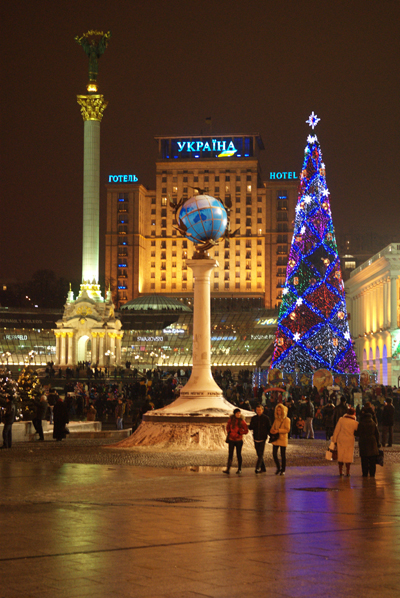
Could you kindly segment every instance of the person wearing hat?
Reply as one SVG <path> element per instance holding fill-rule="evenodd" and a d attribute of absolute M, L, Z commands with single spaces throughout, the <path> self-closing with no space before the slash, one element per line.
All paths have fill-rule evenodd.
<path fill-rule="evenodd" d="M 339 471 L 339 475 L 343 476 L 343 464 L 346 463 L 346 476 L 350 477 L 350 468 L 351 464 L 354 460 L 355 433 L 358 427 L 358 422 L 356 421 L 355 410 L 353 407 L 348 407 L 347 413 L 340 418 L 337 423 L 331 440 L 337 445 Z"/>

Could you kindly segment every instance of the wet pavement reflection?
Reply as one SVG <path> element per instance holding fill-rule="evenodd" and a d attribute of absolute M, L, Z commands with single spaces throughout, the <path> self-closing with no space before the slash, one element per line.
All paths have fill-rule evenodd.
<path fill-rule="evenodd" d="M 286 477 L 275 476 L 273 467 L 258 477 L 249 467 L 240 475 L 223 476 L 219 467 L 203 466 L 165 468 L 73 463 L 30 462 L 0 461 L 0 598 L 92 597 L 129 596 L 170 598 L 268 596 L 286 597 L 313 596 L 328 598 L 361 595 L 365 598 L 400 596 L 399 547 L 400 464 L 380 467 L 375 479 L 361 477 L 360 468 L 355 466 L 351 478 L 340 478 L 333 467 L 299 467 L 288 470 Z"/>

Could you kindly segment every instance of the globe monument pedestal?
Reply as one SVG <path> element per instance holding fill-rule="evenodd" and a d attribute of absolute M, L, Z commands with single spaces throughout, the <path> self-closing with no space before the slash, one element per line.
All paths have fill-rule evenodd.
<path fill-rule="evenodd" d="M 166 407 L 145 413 L 141 426 L 129 438 L 118 443 L 118 447 L 141 446 L 157 446 L 186 449 L 191 448 L 208 449 L 225 448 L 226 424 L 235 407 L 224 398 L 222 390 L 213 379 L 211 371 L 210 304 L 210 278 L 212 270 L 219 265 L 217 261 L 207 256 L 206 250 L 226 233 L 227 215 L 224 206 L 220 201 L 205 195 L 198 195 L 184 202 L 179 214 L 178 229 L 188 238 L 203 245 L 197 245 L 194 258 L 186 262 L 193 272 L 195 282 L 194 293 L 193 324 L 193 365 L 190 379 L 181 390 L 179 398 Z M 249 418 L 254 413 L 246 411 L 242 414 Z M 199 222 L 204 231 L 200 231 L 194 226 Z"/>

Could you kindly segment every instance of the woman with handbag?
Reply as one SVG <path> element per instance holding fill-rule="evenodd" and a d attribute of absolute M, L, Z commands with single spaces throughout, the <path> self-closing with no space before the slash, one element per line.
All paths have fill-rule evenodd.
<path fill-rule="evenodd" d="M 238 462 L 238 469 L 235 474 L 241 474 L 242 458 L 241 454 L 243 443 L 243 436 L 248 433 L 248 427 L 241 413 L 240 409 L 236 408 L 230 417 L 227 424 L 227 437 L 226 441 L 229 446 L 228 459 L 227 468 L 222 472 L 229 475 L 230 469 L 233 460 L 233 456 L 235 448 Z"/>
<path fill-rule="evenodd" d="M 356 420 L 355 411 L 353 407 L 348 407 L 347 413 L 338 420 L 331 440 L 337 445 L 339 471 L 339 475 L 343 476 L 343 465 L 346 464 L 346 476 L 350 477 L 350 468 L 351 464 L 354 460 L 355 433 L 358 427 L 358 423 Z"/>
<path fill-rule="evenodd" d="M 287 415 L 287 407 L 284 405 L 279 403 L 275 408 L 275 412 L 274 414 L 275 418 L 270 431 L 270 437 L 269 441 L 273 446 L 273 458 L 277 468 L 275 475 L 285 475 L 286 463 L 286 448 L 288 445 L 288 437 L 291 427 L 291 422 Z M 279 462 L 278 455 L 278 447 L 280 447 L 281 463 Z"/>
<path fill-rule="evenodd" d="M 359 440 L 359 453 L 361 458 L 362 476 L 367 478 L 369 473 L 371 477 L 375 477 L 377 457 L 379 454 L 379 447 L 381 446 L 379 442 L 379 431 L 371 413 L 361 411 L 360 420 L 357 431 L 355 433 Z"/>

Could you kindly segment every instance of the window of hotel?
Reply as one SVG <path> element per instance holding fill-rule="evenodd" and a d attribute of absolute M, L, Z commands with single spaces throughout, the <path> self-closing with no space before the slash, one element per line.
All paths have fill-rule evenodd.
<path fill-rule="evenodd" d="M 240 213 L 241 208 L 239 207 L 241 206 L 237 207 L 236 208 L 236 213 Z"/>
<path fill-rule="evenodd" d="M 172 188 L 172 192 L 175 194 L 177 193 L 178 189 L 178 187 L 177 186 L 173 186 Z"/>
<path fill-rule="evenodd" d="M 167 197 L 162 197 L 161 200 L 161 205 L 163 206 L 167 206 L 168 202 Z"/>
<path fill-rule="evenodd" d="M 225 270 L 229 269 L 229 262 L 225 262 L 224 270 L 225 268 Z"/>
<path fill-rule="evenodd" d="M 173 176 L 172 180 L 173 182 L 177 182 L 177 176 Z"/>
<path fill-rule="evenodd" d="M 167 283 L 163 282 L 161 284 L 161 289 L 166 289 L 166 284 Z"/>
<path fill-rule="evenodd" d="M 262 272 L 261 271 L 257 271 L 257 277 L 260 278 L 262 277 Z"/>
<path fill-rule="evenodd" d="M 252 223 L 251 218 L 247 218 L 246 221 L 246 227 L 251 227 Z M 251 232 L 250 233 L 251 235 Z"/>
<path fill-rule="evenodd" d="M 176 273 L 174 270 L 171 275 L 173 277 L 171 278 L 176 278 Z"/>
<path fill-rule="evenodd" d="M 214 271 L 214 278 L 219 278 L 219 271 Z"/>
<path fill-rule="evenodd" d="M 246 236 L 249 237 L 251 236 L 251 230 L 252 229 L 248 228 L 246 230 Z"/>
<path fill-rule="evenodd" d="M 251 270 L 251 261 L 246 261 L 246 270 Z"/>
<path fill-rule="evenodd" d="M 215 186 L 215 193 L 219 193 L 219 186 Z"/>
<path fill-rule="evenodd" d="M 155 272 L 151 272 L 151 278 L 155 278 Z"/>
<path fill-rule="evenodd" d="M 186 282 L 182 282 L 182 290 L 186 290 L 187 288 L 187 284 Z"/>
<path fill-rule="evenodd" d="M 171 265 L 172 268 L 176 268 L 176 262 L 172 262 Z"/>
<path fill-rule="evenodd" d="M 247 196 L 246 197 L 246 205 L 251 205 L 252 201 L 251 202 L 251 197 Z"/>
<path fill-rule="evenodd" d="M 151 221 L 151 226 L 155 226 L 156 225 L 156 221 L 154 220 Z"/>
<path fill-rule="evenodd" d="M 163 251 L 161 253 L 161 257 L 162 261 L 164 259 L 165 261 L 166 257 L 166 253 L 167 252 Z"/>
<path fill-rule="evenodd" d="M 246 248 L 250 248 L 252 247 L 252 243 L 251 240 L 246 240 Z"/>
<path fill-rule="evenodd" d="M 229 259 L 230 257 L 229 251 L 225 251 L 225 259 Z"/>
<path fill-rule="evenodd" d="M 236 175 L 236 181 L 240 181 L 241 179 L 240 175 Z"/>
<path fill-rule="evenodd" d="M 154 215 L 156 215 L 156 209 L 154 208 L 151 209 L 151 214 Z"/>
<path fill-rule="evenodd" d="M 236 224 L 240 224 L 241 220 L 240 218 L 236 218 L 236 222 L 235 220 Z"/>
<path fill-rule="evenodd" d="M 261 282 L 257 282 L 257 288 L 262 288 Z"/>
<path fill-rule="evenodd" d="M 187 259 L 187 251 L 183 251 L 182 254 L 182 259 Z"/>
<path fill-rule="evenodd" d="M 251 251 L 247 251 L 246 254 L 246 259 L 251 259 Z"/>
<path fill-rule="evenodd" d="M 182 265 L 182 270 L 187 270 L 187 264 L 184 262 Z"/>
<path fill-rule="evenodd" d="M 155 262 L 151 262 L 151 267 L 154 268 L 155 268 Z"/>
<path fill-rule="evenodd" d="M 155 236 L 156 235 L 156 231 L 154 230 L 151 231 L 151 236 Z"/>
<path fill-rule="evenodd" d="M 186 281 L 187 279 L 187 274 L 188 273 L 184 272 L 182 274 L 182 280 Z"/>
<path fill-rule="evenodd" d="M 166 176 L 162 176 L 162 182 L 167 182 L 167 177 Z"/>
<path fill-rule="evenodd" d="M 225 179 L 226 181 L 230 181 L 230 175 L 225 175 Z"/>
<path fill-rule="evenodd" d="M 262 208 L 260 207 L 257 208 L 257 213 L 262 213 Z"/>
<path fill-rule="evenodd" d="M 166 223 L 166 219 L 162 219 L 161 223 L 161 227 L 164 228 L 166 228 L 167 224 Z"/>
<path fill-rule="evenodd" d="M 277 240 L 278 243 L 287 243 L 288 239 L 288 236 L 286 235 L 278 235 Z"/>
<path fill-rule="evenodd" d="M 258 224 L 262 224 L 262 218 L 257 218 L 257 222 Z"/>
<path fill-rule="evenodd" d="M 262 267 L 261 261 L 257 261 L 257 267 Z"/>
<path fill-rule="evenodd" d="M 251 216 L 252 214 L 251 207 L 249 208 L 248 206 L 246 209 L 246 215 L 250 215 Z"/>
<path fill-rule="evenodd" d="M 238 272 L 235 272 L 235 276 L 236 278 L 240 278 L 240 272 L 236 271 Z"/>
<path fill-rule="evenodd" d="M 155 246 L 156 244 L 155 240 L 152 240 L 151 242 L 151 246 Z"/>
<path fill-rule="evenodd" d="M 239 245 L 240 247 L 240 240 L 236 240 L 236 245 Z"/>
<path fill-rule="evenodd" d="M 236 282 L 235 284 L 235 288 L 238 288 L 239 290 L 240 286 L 240 282 Z"/>
<path fill-rule="evenodd" d="M 151 289 L 155 289 L 155 283 L 151 283 Z"/>
<path fill-rule="evenodd" d="M 207 195 L 209 192 L 209 187 L 207 186 L 204 187 L 204 191 Z"/>
<path fill-rule="evenodd" d="M 236 261 L 235 264 L 236 267 L 240 268 L 240 261 Z M 239 252 L 236 253 L 239 254 Z"/>
<path fill-rule="evenodd" d="M 214 282 L 214 290 L 219 290 L 219 282 Z"/>
<path fill-rule="evenodd" d="M 257 241 L 257 245 L 262 245 L 262 240 L 258 239 Z"/>
<path fill-rule="evenodd" d="M 160 245 L 161 249 L 166 249 L 166 241 L 161 241 Z"/>
<path fill-rule="evenodd" d="M 283 198 L 285 199 L 279 197 L 277 203 L 277 208 L 279 212 L 279 210 L 286 211 L 288 208 L 288 202 L 287 198 Z"/>
<path fill-rule="evenodd" d="M 176 251 L 173 251 L 172 253 L 172 257 L 176 257 L 177 254 Z"/>
<path fill-rule="evenodd" d="M 230 193 L 230 188 L 231 187 L 227 186 L 225 188 L 225 193 L 228 194 Z"/>
<path fill-rule="evenodd" d="M 288 213 L 286 212 L 278 212 L 277 214 L 277 218 L 278 222 L 287 222 L 288 220 Z"/>
<path fill-rule="evenodd" d="M 175 236 L 177 235 L 177 233 L 176 229 L 173 229 L 172 231 L 172 235 Z"/>
<path fill-rule="evenodd" d="M 215 257 L 219 257 L 219 250 L 215 250 L 214 255 Z"/>
<path fill-rule="evenodd" d="M 198 176 L 194 176 L 193 180 L 195 181 L 193 182 L 198 182 Z"/>
<path fill-rule="evenodd" d="M 156 252 L 155 251 L 151 251 L 151 257 L 155 257 L 156 256 Z"/>
<path fill-rule="evenodd" d="M 262 201 L 262 197 L 260 196 L 257 197 L 257 202 L 261 203 Z"/>
<path fill-rule="evenodd" d="M 162 208 L 161 211 L 161 216 L 165 218 L 167 217 L 167 212 L 166 208 Z"/>
<path fill-rule="evenodd" d="M 187 241 L 185 240 L 183 240 L 182 244 L 182 248 L 185 248 L 186 250 L 187 246 Z"/>
<path fill-rule="evenodd" d="M 207 175 L 208 176 L 204 176 L 204 182 L 209 182 L 209 176 Z"/>
<path fill-rule="evenodd" d="M 187 176 L 183 176 L 183 182 L 188 182 L 188 177 Z"/>
<path fill-rule="evenodd" d="M 229 282 L 225 282 L 225 289 L 229 289 Z"/>
<path fill-rule="evenodd" d="M 247 188 L 247 193 L 251 193 L 252 186 L 250 185 L 252 184 L 248 185 L 247 184 L 246 190 Z"/>
<path fill-rule="evenodd" d="M 246 289 L 251 289 L 251 282 L 246 282 Z"/>
<path fill-rule="evenodd" d="M 240 186 L 236 186 L 236 193 L 240 193 L 241 189 L 241 187 Z"/>
<path fill-rule="evenodd" d="M 283 222 L 278 222 L 278 232 L 286 232 L 288 231 L 288 227 L 287 223 Z"/>
<path fill-rule="evenodd" d="M 177 244 L 176 240 L 172 240 L 172 246 L 176 246 Z"/>
<path fill-rule="evenodd" d="M 247 272 L 246 275 L 246 280 L 251 280 L 251 272 Z"/>
<path fill-rule="evenodd" d="M 225 272 L 224 277 L 225 280 L 229 280 L 230 278 L 230 274 L 229 272 Z"/>
<path fill-rule="evenodd" d="M 156 198 L 154 197 L 151 198 L 151 203 L 152 205 L 156 204 Z"/>
<path fill-rule="evenodd" d="M 188 187 L 183 187 L 183 193 L 186 194 L 188 193 Z"/>
<path fill-rule="evenodd" d="M 167 192 L 167 188 L 166 187 L 162 187 L 162 194 L 166 194 Z"/>
<path fill-rule="evenodd" d="M 166 270 L 166 262 L 161 262 L 161 270 Z"/>
<path fill-rule="evenodd" d="M 176 289 L 176 284 L 174 281 L 171 286 L 172 289 Z"/>
<path fill-rule="evenodd" d="M 215 177 L 215 182 L 219 182 L 220 178 L 217 174 Z"/>

